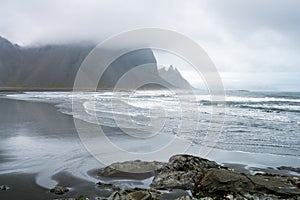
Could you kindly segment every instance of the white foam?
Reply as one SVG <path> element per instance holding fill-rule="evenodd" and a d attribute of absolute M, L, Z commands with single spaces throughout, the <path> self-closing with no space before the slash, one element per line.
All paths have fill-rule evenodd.
<path fill-rule="evenodd" d="M 227 102 L 293 102 L 300 103 L 300 99 L 293 99 L 283 98 L 267 97 L 262 98 L 254 97 L 245 97 L 231 96 L 227 96 L 226 99 Z"/>

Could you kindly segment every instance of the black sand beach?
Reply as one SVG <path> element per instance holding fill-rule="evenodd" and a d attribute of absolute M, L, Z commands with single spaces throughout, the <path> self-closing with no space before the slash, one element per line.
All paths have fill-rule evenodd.
<path fill-rule="evenodd" d="M 24 101 L 0 99 L 0 107 L 1 111 L 0 120 L 1 143 L 7 140 L 18 140 L 18 136 L 30 138 L 44 138 L 46 143 L 49 138 L 59 141 L 67 140 L 71 141 L 76 148 L 83 154 L 82 159 L 90 158 L 89 155 L 80 144 L 74 125 L 72 117 L 62 114 L 52 105 L 45 103 L 28 102 Z M 31 153 L 27 156 L 25 151 L 23 157 L 19 157 L 22 155 L 22 147 L 15 149 L 17 155 L 14 155 L 14 152 L 7 152 L 11 149 L 6 149 L 1 144 L 0 165 L 0 185 L 6 185 L 10 189 L 5 191 L 0 191 L 0 199 L 52 199 L 57 196 L 49 192 L 49 188 L 45 188 L 37 184 L 37 175 L 45 170 L 45 165 L 37 162 L 39 159 L 44 160 L 43 156 L 51 155 L 51 150 L 55 151 L 55 146 L 37 147 L 32 146 L 33 151 L 40 151 L 35 155 Z M 48 174 L 46 169 L 46 175 L 60 183 L 75 189 L 66 195 L 74 196 L 80 190 L 80 194 L 88 195 L 88 188 L 94 189 L 94 183 L 89 181 L 76 178 L 70 174 L 58 171 L 56 174 Z M 57 164 L 63 166 L 64 164 L 59 155 L 48 158 L 49 162 L 53 163 L 57 162 Z M 61 155 L 67 155 L 71 153 L 66 149 L 65 151 L 55 152 Z M 34 170 L 35 173 L 26 173 Z M 29 156 L 37 156 L 35 157 L 27 158 Z"/>
<path fill-rule="evenodd" d="M 0 116 L 1 125 L 0 123 L 1 141 L 3 144 L 14 144 L 8 148 L 6 145 L 0 145 L 0 185 L 8 186 L 9 190 L 0 190 L 0 199 L 12 199 L 33 200 L 75 197 L 81 195 L 93 199 L 99 196 L 109 196 L 112 192 L 95 186 L 98 181 L 88 172 L 103 167 L 103 165 L 94 159 L 85 149 L 81 144 L 74 125 L 74 122 L 71 116 L 60 113 L 54 105 L 46 103 L 24 101 L 3 99 L 0 98 L 0 109 L 2 113 Z M 111 181 L 125 188 L 134 187 L 144 187 L 145 183 L 141 181 L 144 177 L 137 177 L 138 180 L 127 180 L 122 178 Z M 56 195 L 50 192 L 50 188 L 52 188 L 56 185 L 62 185 L 67 187 L 71 190 L 63 195 Z M 178 196 L 186 195 L 187 193 L 180 190 L 175 192 L 169 194 L 164 198 L 173 199 Z M 42 142 L 41 146 L 34 146 L 35 143 L 31 144 L 30 140 L 37 140 L 37 142 Z M 19 137 L 25 141 L 23 144 L 17 143 Z M 28 155 L 23 150 L 27 148 L 31 148 Z M 29 140 L 29 146 L 26 146 L 26 140 Z M 117 130 L 106 127 L 112 131 L 117 131 Z M 63 146 L 58 150 L 57 146 Z"/>

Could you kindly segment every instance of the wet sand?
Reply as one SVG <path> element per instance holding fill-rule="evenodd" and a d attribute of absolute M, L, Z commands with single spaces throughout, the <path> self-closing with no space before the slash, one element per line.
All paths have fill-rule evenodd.
<path fill-rule="evenodd" d="M 16 199 L 31 200 L 50 199 L 74 197 L 82 195 L 94 200 L 98 195 L 104 197 L 110 195 L 113 191 L 108 191 L 102 188 L 97 187 L 96 183 L 101 181 L 87 173 L 104 166 L 94 159 L 85 149 L 81 143 L 75 128 L 73 119 L 71 116 L 60 113 L 54 105 L 46 103 L 24 101 L 3 99 L 0 98 L 0 109 L 2 114 L 0 116 L 0 133 L 1 137 L 0 154 L 0 185 L 6 185 L 10 189 L 4 191 L 0 190 L 0 199 L 8 199 L 12 200 Z M 113 180 L 105 180 L 118 185 L 122 188 L 139 187 L 144 187 L 151 182 L 145 184 L 144 177 L 131 177 L 132 179 L 121 177 L 117 177 Z M 56 185 L 62 185 L 67 187 L 71 190 L 63 195 L 55 195 L 48 190 Z M 170 199 L 187 194 L 185 191 L 177 190 L 165 195 L 165 199 Z M 120 131 L 107 127 L 103 127 L 108 131 L 115 132 Z M 116 158 L 115 162 L 120 161 Z"/>
<path fill-rule="evenodd" d="M 9 187 L 9 189 L 4 191 L 0 190 L 0 199 L 7 199 L 5 200 L 13 199 L 11 200 L 18 199 L 22 199 L 26 200 L 35 199 L 49 199 L 53 198 L 53 195 L 49 193 L 47 189 L 40 187 L 35 183 L 35 174 L 16 173 L 12 173 L 10 174 L 1 174 L 0 177 L 0 185 L 5 185 Z"/>
<path fill-rule="evenodd" d="M 46 176 L 45 185 L 63 184 L 70 187 L 71 191 L 66 194 L 67 198 L 79 194 L 84 194 L 88 195 L 88 191 L 94 191 L 95 183 L 75 177 L 68 173 L 63 173 L 64 169 L 70 168 L 72 166 L 60 167 L 56 167 L 51 170 L 47 171 L 47 163 L 42 163 L 48 160 L 50 165 L 52 163 L 57 166 L 62 166 L 66 163 L 60 158 L 64 157 L 68 158 L 68 148 L 62 148 L 58 151 L 55 150 L 56 145 L 51 144 L 47 141 L 53 141 L 63 146 L 65 140 L 69 141 L 74 147 L 72 148 L 78 151 L 78 157 L 82 156 L 82 162 L 88 158 L 93 163 L 92 168 L 98 165 L 89 155 L 81 145 L 76 131 L 72 117 L 58 112 L 56 107 L 51 104 L 2 99 L 0 97 L 0 108 L 1 112 L 0 119 L 0 133 L 1 137 L 0 154 L 0 185 L 6 185 L 11 189 L 4 191 L 0 190 L 0 199 L 52 199 L 60 197 L 49 192 L 49 188 L 37 184 L 38 180 L 38 176 L 43 183 L 43 176 Z M 36 145 L 27 141 L 45 141 L 45 144 Z M 28 153 L 25 149 L 29 147 L 32 149 Z M 48 183 L 52 179 L 53 183 Z M 71 156 L 70 159 L 76 159 Z M 55 172 L 55 170 L 63 170 Z"/>

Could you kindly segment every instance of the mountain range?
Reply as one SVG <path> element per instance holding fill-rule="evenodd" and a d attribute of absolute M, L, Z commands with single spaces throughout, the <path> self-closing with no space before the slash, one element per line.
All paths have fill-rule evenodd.
<path fill-rule="evenodd" d="M 71 90 L 78 70 L 81 64 L 86 57 L 96 45 L 91 43 L 51 44 L 39 46 L 32 46 L 22 47 L 9 41 L 0 36 L 0 90 Z M 183 89 L 191 87 L 176 68 L 172 67 L 168 69 L 157 69 L 157 61 L 152 50 L 148 48 L 132 51 L 121 56 L 111 63 L 105 71 L 98 84 L 98 89 L 110 89 L 114 88 L 119 79 L 126 73 L 132 69 L 140 65 L 152 63 L 149 67 L 145 68 L 141 71 L 132 74 L 128 82 L 123 84 L 124 89 L 130 89 L 134 82 L 149 79 L 150 76 L 157 84 L 148 84 L 145 88 L 160 88 L 160 84 L 166 87 Z"/>

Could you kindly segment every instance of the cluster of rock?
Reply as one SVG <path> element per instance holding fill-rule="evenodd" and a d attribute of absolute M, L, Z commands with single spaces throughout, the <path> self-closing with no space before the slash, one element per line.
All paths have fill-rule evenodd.
<path fill-rule="evenodd" d="M 251 199 L 255 200 L 264 199 L 289 199 L 300 200 L 300 177 L 274 174 L 255 174 L 255 175 L 240 173 L 234 171 L 223 167 L 212 161 L 190 155 L 175 155 L 170 158 L 168 163 L 136 161 L 129 161 L 121 163 L 115 163 L 98 171 L 98 175 L 107 178 L 111 177 L 116 178 L 117 176 L 135 178 L 137 179 L 148 177 L 154 176 L 150 188 L 140 188 L 122 189 L 112 184 L 108 184 L 99 182 L 97 187 L 108 188 L 112 191 L 108 197 L 99 197 L 99 199 L 116 200 L 147 200 L 166 199 L 189 200 L 199 199 L 206 200 L 220 199 L 245 200 Z M 179 193 L 182 195 L 169 195 L 174 190 L 186 191 Z"/>
<path fill-rule="evenodd" d="M 8 190 L 11 188 L 5 185 L 1 185 L 0 188 L 0 190 L 5 190 L 3 191 Z"/>
<path fill-rule="evenodd" d="M 62 186 L 55 186 L 54 188 L 50 189 L 50 192 L 55 194 L 60 195 L 64 194 L 70 190 L 66 187 Z"/>
<path fill-rule="evenodd" d="M 162 167 L 157 170 L 151 185 L 152 188 L 166 190 L 175 189 L 192 190 L 195 186 L 196 180 L 198 176 L 204 173 L 209 169 L 220 168 L 221 166 L 214 162 L 209 160 L 193 156 L 187 155 L 173 155 L 169 160 L 169 162 Z"/>

